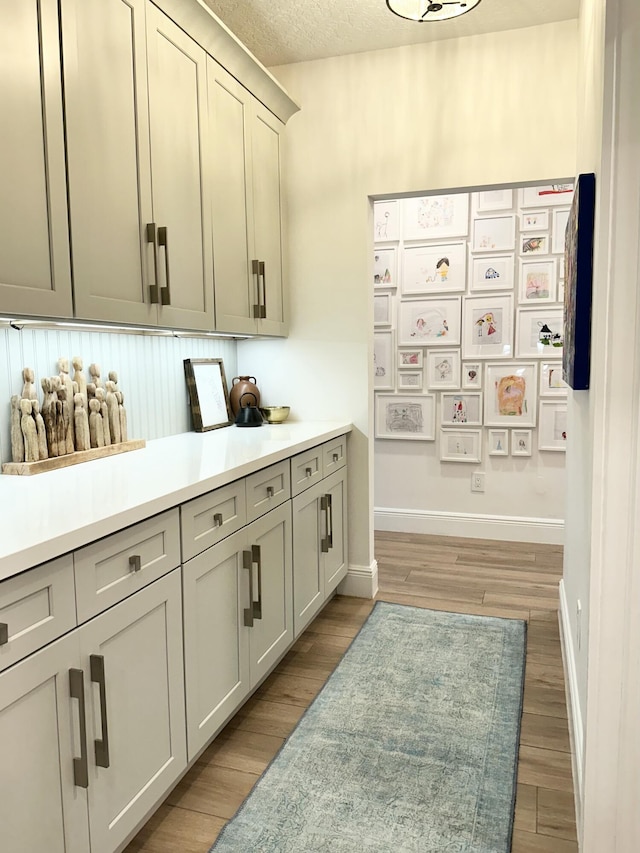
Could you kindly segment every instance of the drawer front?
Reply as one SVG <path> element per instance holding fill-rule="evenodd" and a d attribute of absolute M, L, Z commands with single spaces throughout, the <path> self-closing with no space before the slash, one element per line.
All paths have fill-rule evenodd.
<path fill-rule="evenodd" d="M 323 478 L 322 468 L 323 454 L 323 445 L 311 449 L 291 458 L 291 486 L 292 496 L 296 496 Z"/>
<path fill-rule="evenodd" d="M 178 566 L 180 562 L 179 514 L 176 508 L 100 540 L 74 553 L 74 567 L 78 621 L 81 623 L 112 606 Z"/>
<path fill-rule="evenodd" d="M 251 522 L 289 499 L 291 495 L 290 478 L 290 460 L 284 460 L 246 477 L 247 521 Z"/>
<path fill-rule="evenodd" d="M 42 565 L 2 582 L 0 586 L 0 671 L 61 636 L 77 625 L 72 555 L 68 555 Z"/>
<path fill-rule="evenodd" d="M 224 487 L 215 490 L 188 502 L 181 507 L 182 560 L 186 561 L 207 549 L 246 524 L 246 497 L 244 480 L 239 480 Z"/>
<path fill-rule="evenodd" d="M 345 435 L 327 442 L 322 446 L 323 464 L 323 474 L 325 477 L 337 470 L 344 467 L 347 463 L 347 436 Z"/>

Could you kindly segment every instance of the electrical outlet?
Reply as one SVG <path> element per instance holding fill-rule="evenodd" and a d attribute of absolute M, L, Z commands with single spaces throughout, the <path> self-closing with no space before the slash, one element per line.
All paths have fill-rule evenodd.
<path fill-rule="evenodd" d="M 471 492 L 484 492 L 485 488 L 485 476 L 484 472 L 474 472 L 471 476 Z"/>
<path fill-rule="evenodd" d="M 576 605 L 576 634 L 577 650 L 579 651 L 581 647 L 581 625 L 582 609 L 581 602 L 578 598 Z"/>

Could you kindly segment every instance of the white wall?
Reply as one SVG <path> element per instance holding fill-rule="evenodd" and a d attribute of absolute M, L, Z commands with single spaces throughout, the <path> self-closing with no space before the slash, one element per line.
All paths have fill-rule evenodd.
<path fill-rule="evenodd" d="M 289 403 L 297 417 L 349 417 L 356 427 L 352 448 L 349 504 L 351 561 L 364 567 L 372 563 L 373 451 L 371 413 L 372 383 L 372 219 L 368 196 L 550 179 L 575 174 L 576 21 L 290 65 L 271 70 L 303 108 L 288 123 L 285 136 L 286 189 L 288 204 L 288 272 L 291 289 L 291 336 L 285 341 L 239 343 L 239 369 L 255 372 L 268 396 Z"/>

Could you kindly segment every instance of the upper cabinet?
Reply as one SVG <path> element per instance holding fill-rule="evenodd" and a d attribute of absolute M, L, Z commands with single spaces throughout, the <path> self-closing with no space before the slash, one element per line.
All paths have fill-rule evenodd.
<path fill-rule="evenodd" d="M 208 76 L 213 223 L 216 324 L 219 331 L 283 335 L 287 332 L 285 298 L 282 270 L 280 135 L 284 125 L 215 61 L 208 58 Z"/>
<path fill-rule="evenodd" d="M 4 3 L 0 4 L 0 53 L 3 69 L 0 79 L 0 114 L 3 120 L 0 141 L 0 313 L 68 317 L 72 315 L 71 281 L 68 237 L 58 18 L 56 0 L 34 2 Z"/>

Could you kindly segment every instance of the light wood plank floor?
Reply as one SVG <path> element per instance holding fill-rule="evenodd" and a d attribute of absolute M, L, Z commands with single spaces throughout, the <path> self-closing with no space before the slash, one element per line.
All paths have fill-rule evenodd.
<path fill-rule="evenodd" d="M 562 569 L 562 548 L 553 546 L 379 532 L 376 536 L 376 556 L 379 568 L 379 599 L 447 611 L 520 618 L 528 620 L 525 692 L 518 769 L 517 801 L 512 853 L 577 853 L 568 729 L 557 614 L 558 584 Z M 207 749 L 124 853 L 206 853 L 229 818 L 234 814 L 339 661 L 374 605 L 372 601 L 336 596 L 311 624 L 272 674 Z"/>

